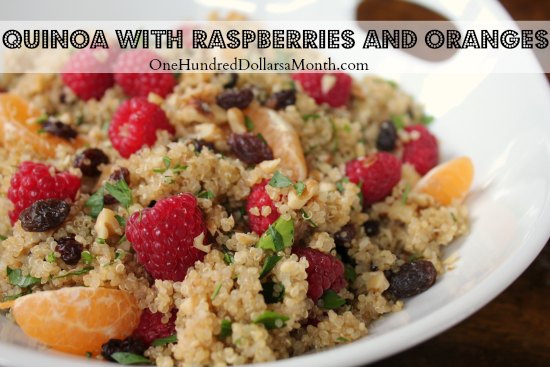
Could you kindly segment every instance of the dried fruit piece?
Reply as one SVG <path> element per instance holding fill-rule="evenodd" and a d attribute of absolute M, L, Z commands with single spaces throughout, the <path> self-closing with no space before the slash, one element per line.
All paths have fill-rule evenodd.
<path fill-rule="evenodd" d="M 380 129 L 377 137 L 376 144 L 377 149 L 381 151 L 393 151 L 396 146 L 397 136 L 397 132 L 395 126 L 391 121 L 385 121 L 380 125 Z"/>
<path fill-rule="evenodd" d="M 70 126 L 60 121 L 51 117 L 42 123 L 42 130 L 47 133 L 57 136 L 65 140 L 71 140 L 76 138 L 78 134 L 76 130 L 75 130 Z"/>
<path fill-rule="evenodd" d="M 254 134 L 250 133 L 245 133 L 243 134 L 231 134 L 228 140 L 228 143 L 235 155 L 242 161 L 248 164 L 258 164 L 265 160 L 273 160 L 273 154 L 271 149 L 261 138 Z"/>
<path fill-rule="evenodd" d="M 71 265 L 76 265 L 80 260 L 83 249 L 83 245 L 75 239 L 75 235 L 71 233 L 71 235 L 61 238 L 56 241 L 57 242 L 56 251 L 60 253 L 62 259 L 66 264 Z"/>
<path fill-rule="evenodd" d="M 251 89 L 246 88 L 244 89 L 230 89 L 222 91 L 221 93 L 217 95 L 216 100 L 217 104 L 221 107 L 225 109 L 229 109 L 235 107 L 243 109 L 249 106 L 253 99 L 254 95 Z"/>
<path fill-rule="evenodd" d="M 106 343 L 102 345 L 101 352 L 102 356 L 106 359 L 110 361 L 116 361 L 111 356 L 116 353 L 130 353 L 138 355 L 143 355 L 147 348 L 147 345 L 142 339 L 131 336 L 123 340 L 119 339 L 111 339 Z"/>
<path fill-rule="evenodd" d="M 102 164 L 108 164 L 109 160 L 108 156 L 101 150 L 96 148 L 90 148 L 85 150 L 76 156 L 73 166 L 80 169 L 83 175 L 89 177 L 98 177 L 101 173 L 98 168 Z"/>
<path fill-rule="evenodd" d="M 370 237 L 378 235 L 380 231 L 379 225 L 380 227 L 380 225 L 379 221 L 375 220 L 367 220 L 364 224 L 364 228 L 366 235 Z"/>
<path fill-rule="evenodd" d="M 296 91 L 293 89 L 289 89 L 273 93 L 266 102 L 266 107 L 271 108 L 277 110 L 286 108 L 288 106 L 296 104 Z"/>
<path fill-rule="evenodd" d="M 48 199 L 44 200 L 38 200 L 20 213 L 19 219 L 24 230 L 31 232 L 44 232 L 48 230 L 56 228 L 64 222 L 70 211 L 70 205 L 65 201 L 57 199 Z"/>
<path fill-rule="evenodd" d="M 405 264 L 400 267 L 399 271 L 389 276 L 389 281 L 390 285 L 387 291 L 392 295 L 398 299 L 411 297 L 421 293 L 427 290 L 435 283 L 437 275 L 435 268 L 431 262 L 426 260 L 420 260 Z"/>
<path fill-rule="evenodd" d="M 123 339 L 130 335 L 138 324 L 141 313 L 136 300 L 130 293 L 115 289 L 82 287 L 70 287 L 51 291 L 44 291 L 24 296 L 15 300 L 12 310 L 16 322 L 27 335 L 40 341 L 54 349 L 82 356 L 89 352 L 97 356 L 101 351 L 101 346 L 112 338 Z"/>
<path fill-rule="evenodd" d="M 473 180 L 474 172 L 474 168 L 471 160 L 467 157 L 460 157 L 450 161 L 440 164 L 427 173 L 417 184 L 414 190 L 420 192 L 430 195 L 440 203 L 444 205 L 449 205 L 456 200 L 462 200 L 468 192 Z"/>
<path fill-rule="evenodd" d="M 253 133 L 260 133 L 264 138 L 272 150 L 274 157 L 281 160 L 279 167 L 283 173 L 295 181 L 303 181 L 307 176 L 307 166 L 299 136 L 293 126 L 282 118 L 277 112 L 267 108 L 255 108 L 247 110 L 247 114 L 253 123 L 254 127 Z"/>

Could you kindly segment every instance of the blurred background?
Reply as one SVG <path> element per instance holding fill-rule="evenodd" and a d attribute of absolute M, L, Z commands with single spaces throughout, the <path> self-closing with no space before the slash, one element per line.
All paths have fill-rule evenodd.
<path fill-rule="evenodd" d="M 550 366 L 550 246 L 548 242 L 542 252 L 521 277 L 498 297 L 471 317 L 444 333 L 414 348 L 372 365 L 374 367 L 420 366 L 425 367 L 438 366 L 453 367 L 464 366 L 487 367 L 491 366 L 508 367 L 542 367 Z M 500 0 L 502 4 L 515 20 L 550 20 L 550 1 L 546 0 L 537 1 L 511 0 Z M 550 82 L 550 74 L 546 75 Z"/>

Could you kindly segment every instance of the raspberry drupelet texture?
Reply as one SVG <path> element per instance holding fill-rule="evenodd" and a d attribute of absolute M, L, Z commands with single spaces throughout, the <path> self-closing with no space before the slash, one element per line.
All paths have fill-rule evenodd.
<path fill-rule="evenodd" d="M 363 205 L 366 206 L 382 200 L 391 193 L 393 188 L 401 180 L 401 163 L 394 155 L 384 152 L 379 152 L 364 158 L 350 161 L 346 164 L 346 175 L 352 183 L 361 184 L 361 188 L 363 196 Z"/>
<path fill-rule="evenodd" d="M 146 98 L 140 97 L 127 100 L 121 104 L 113 116 L 109 129 L 109 137 L 114 148 L 119 152 L 122 157 L 127 158 L 144 146 L 151 146 L 156 142 L 157 136 L 157 130 L 166 130 L 171 133 L 175 133 L 175 129 L 169 122 L 165 112 L 158 105 L 148 102 Z"/>
<path fill-rule="evenodd" d="M 205 253 L 194 247 L 194 241 L 197 236 L 204 234 L 204 241 L 207 235 L 203 215 L 194 196 L 188 193 L 183 193 L 158 201 L 153 208 L 146 208 L 139 212 L 134 213 L 128 218 L 126 230 L 127 239 L 132 243 L 138 260 L 151 275 L 154 279 L 181 281 L 185 278 L 188 268 L 193 266 L 196 261 L 203 259 Z"/>
<path fill-rule="evenodd" d="M 295 81 L 299 82 L 304 92 L 314 99 L 319 104 L 325 103 L 332 107 L 340 107 L 344 106 L 348 103 L 351 92 L 352 83 L 352 79 L 349 75 L 342 73 L 312 73 L 300 72 L 292 75 L 292 77 Z"/>
<path fill-rule="evenodd" d="M 149 345 L 156 339 L 165 338 L 174 334 L 175 334 L 175 330 L 176 312 L 172 312 L 170 318 L 166 324 L 161 321 L 165 314 L 159 312 L 153 313 L 148 309 L 145 309 L 141 315 L 139 324 L 133 334 L 134 337 L 139 338 Z"/>
<path fill-rule="evenodd" d="M 248 216 L 249 226 L 252 231 L 260 235 L 266 231 L 270 224 L 274 223 L 278 219 L 280 215 L 274 203 L 266 191 L 265 188 L 268 183 L 267 179 L 257 184 L 252 187 L 251 192 L 247 200 L 246 209 Z M 262 207 L 267 206 L 271 208 L 271 213 L 266 216 L 261 216 Z M 258 212 L 257 213 L 255 208 L 257 208 Z"/>
<path fill-rule="evenodd" d="M 437 140 L 428 130 L 425 126 L 418 124 L 416 125 L 409 126 L 404 129 L 410 134 L 419 134 L 418 139 L 412 139 L 404 145 L 402 161 L 413 165 L 418 173 L 422 175 L 426 174 L 429 170 L 438 164 L 438 145 Z"/>
<path fill-rule="evenodd" d="M 151 60 L 161 58 L 155 52 L 142 49 L 138 50 L 128 51 L 120 54 L 114 66 L 116 83 L 121 87 L 128 96 L 133 97 L 139 97 L 137 96 L 147 97 L 150 92 L 154 93 L 164 98 L 171 92 L 176 84 L 176 79 L 172 73 L 160 72 L 143 72 L 145 67 L 148 67 Z"/>
<path fill-rule="evenodd" d="M 292 252 L 299 257 L 305 257 L 309 265 L 306 270 L 307 274 L 308 288 L 308 295 L 313 301 L 317 301 L 323 294 L 328 289 L 338 292 L 347 285 L 344 274 L 344 266 L 342 262 L 332 255 L 325 254 L 315 249 L 303 247 L 295 247 Z"/>
<path fill-rule="evenodd" d="M 10 187 L 8 191 L 8 198 L 14 205 L 13 211 L 8 212 L 12 225 L 16 222 L 21 212 L 36 201 L 45 199 L 74 200 L 80 187 L 80 178 L 67 172 L 59 172 L 49 165 L 27 161 L 20 165 L 18 170 L 11 179 Z"/>
<path fill-rule="evenodd" d="M 115 52 L 110 50 L 101 50 L 83 49 L 74 53 L 64 66 L 61 77 L 65 85 L 71 89 L 79 98 L 86 101 L 92 99 L 100 99 L 108 89 L 114 85 L 114 76 L 111 70 L 111 64 L 114 58 Z"/>

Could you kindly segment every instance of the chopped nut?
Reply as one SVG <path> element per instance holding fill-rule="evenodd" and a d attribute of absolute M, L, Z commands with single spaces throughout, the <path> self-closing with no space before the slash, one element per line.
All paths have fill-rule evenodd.
<path fill-rule="evenodd" d="M 107 208 L 103 208 L 99 214 L 96 221 L 94 228 L 98 237 L 104 239 L 108 239 L 114 234 L 118 235 L 122 235 L 123 233 L 122 229 L 115 216 L 115 212 L 112 210 Z"/>
<path fill-rule="evenodd" d="M 308 201 L 319 192 L 319 185 L 317 181 L 311 179 L 307 179 L 305 183 L 306 187 L 300 196 L 295 190 L 290 190 L 288 196 L 288 205 L 291 209 L 296 210 L 300 209 L 305 206 Z"/>
<path fill-rule="evenodd" d="M 205 252 L 205 253 L 209 253 L 211 251 L 211 247 L 210 245 L 206 245 L 204 244 L 204 240 L 205 236 L 204 233 L 201 233 L 201 234 L 194 238 L 194 241 L 193 246 L 199 250 Z"/>
<path fill-rule="evenodd" d="M 239 134 L 243 134 L 247 132 L 247 130 L 244 121 L 244 116 L 241 110 L 238 108 L 233 107 L 228 110 L 227 109 L 227 114 L 228 122 L 233 133 Z"/>
<path fill-rule="evenodd" d="M 364 277 L 366 278 L 366 283 L 368 291 L 375 292 L 382 292 L 389 288 L 389 283 L 382 271 L 378 271 L 374 272 L 365 273 Z"/>
<path fill-rule="evenodd" d="M 236 233 L 235 236 L 236 240 L 241 244 L 245 245 L 246 246 L 250 246 L 256 243 L 258 239 L 258 237 L 254 235 L 242 233 Z"/>
<path fill-rule="evenodd" d="M 148 102 L 158 105 L 161 105 L 163 102 L 164 101 L 162 97 L 155 93 L 151 92 L 148 95 Z"/>
<path fill-rule="evenodd" d="M 212 123 L 204 123 L 195 126 L 195 138 L 204 140 L 208 142 L 214 142 L 220 140 L 224 140 L 224 136 L 223 132 L 219 127 Z"/>

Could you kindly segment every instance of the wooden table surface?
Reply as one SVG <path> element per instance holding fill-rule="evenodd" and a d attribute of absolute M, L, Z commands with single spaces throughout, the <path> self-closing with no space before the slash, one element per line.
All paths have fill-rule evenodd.
<path fill-rule="evenodd" d="M 466 320 L 440 335 L 411 349 L 372 365 L 374 367 L 420 366 L 425 367 L 461 367 L 465 366 L 478 367 L 492 366 L 507 367 L 550 367 L 550 241 L 531 266 L 504 292 L 482 309 Z M 550 1 L 500 0 L 515 20 L 550 20 Z M 550 74 L 546 74 L 549 80 Z"/>

